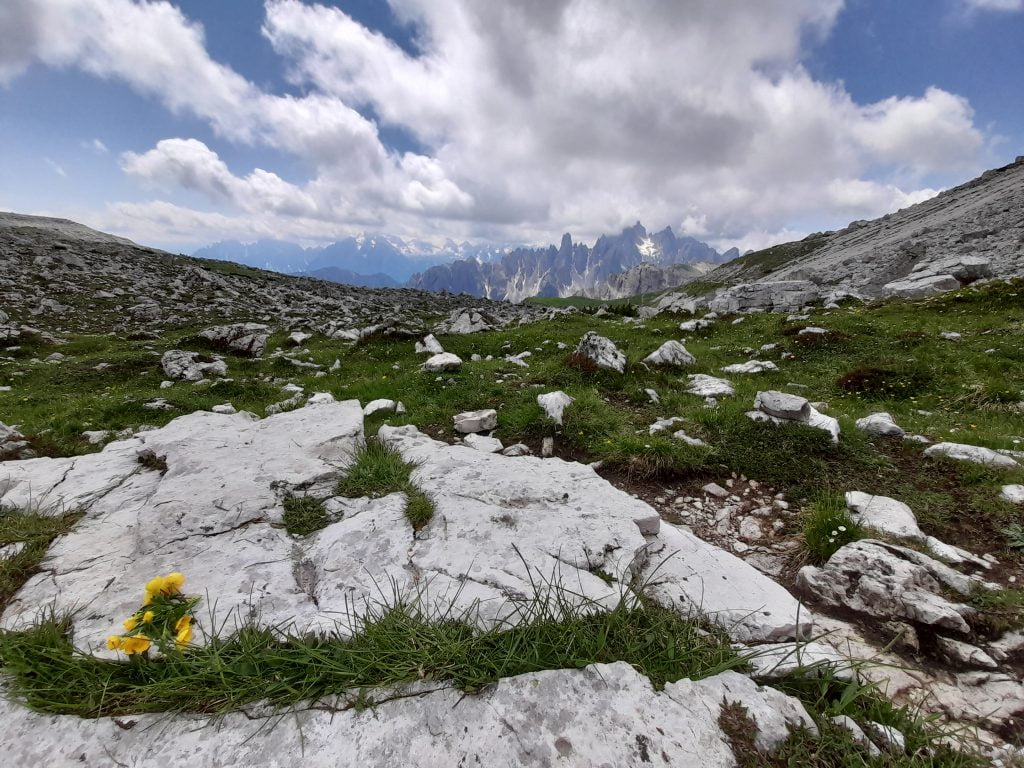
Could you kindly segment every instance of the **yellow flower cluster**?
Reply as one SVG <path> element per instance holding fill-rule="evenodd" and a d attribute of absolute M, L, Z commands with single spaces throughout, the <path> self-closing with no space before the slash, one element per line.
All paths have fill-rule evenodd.
<path fill-rule="evenodd" d="M 173 648 L 179 651 L 191 644 L 193 633 L 193 619 L 191 612 L 199 598 L 188 598 L 180 594 L 185 578 L 179 571 L 151 579 L 146 585 L 142 608 L 122 623 L 126 635 L 112 635 L 107 638 L 106 647 L 110 650 L 118 650 L 129 656 L 146 653 L 155 642 L 163 653 Z"/>

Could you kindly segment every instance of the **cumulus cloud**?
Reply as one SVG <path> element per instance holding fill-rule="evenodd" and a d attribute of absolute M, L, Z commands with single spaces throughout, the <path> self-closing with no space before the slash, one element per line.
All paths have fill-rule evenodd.
<path fill-rule="evenodd" d="M 154 96 L 173 112 L 187 112 L 208 122 L 221 141 L 263 145 L 300 157 L 312 172 L 299 183 L 287 182 L 270 169 L 230 169 L 208 145 L 191 138 L 168 138 L 146 152 L 123 155 L 123 170 L 168 196 L 182 189 L 203 194 L 225 219 L 194 218 L 193 223 L 233 230 L 269 225 L 279 237 L 371 227 L 407 234 L 549 241 L 565 230 L 587 238 L 639 220 L 658 227 L 669 224 L 718 242 L 745 243 L 788 232 L 793 220 L 840 222 L 880 214 L 932 193 L 932 176 L 976 170 L 984 141 L 967 100 L 938 88 L 860 105 L 839 84 L 816 81 L 800 63 L 809 42 L 829 34 L 843 0 L 782 0 L 663 3 L 652 0 L 598 4 L 584 0 L 477 2 L 473 0 L 388 0 L 394 14 L 414 31 L 414 54 L 332 6 L 294 0 L 267 0 L 263 30 L 301 96 L 266 92 L 209 56 L 201 28 L 168 3 L 125 0 L 12 0 L 4 7 L 11 27 L 0 24 L 0 78 L 11 79 L 34 59 L 51 66 L 74 66 Z M 147 211 L 175 229 L 192 215 L 178 206 L 159 208 L 111 208 L 135 224 Z M 381 126 L 412 136 L 420 152 L 397 152 L 381 141 Z M 1008 5 L 1010 0 L 976 0 L 974 5 Z"/>

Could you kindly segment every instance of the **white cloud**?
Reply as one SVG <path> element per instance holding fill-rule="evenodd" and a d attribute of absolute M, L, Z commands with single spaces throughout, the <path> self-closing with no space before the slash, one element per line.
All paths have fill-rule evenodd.
<path fill-rule="evenodd" d="M 114 207 L 109 215 L 137 222 L 148 213 L 175 232 L 188 220 L 209 230 L 271 227 L 273 235 L 303 237 L 369 227 L 407 234 L 549 241 L 567 230 L 584 239 L 639 220 L 657 228 L 667 223 L 718 242 L 761 242 L 798 221 L 844 222 L 876 215 L 931 193 L 932 177 L 976 170 L 985 141 L 966 99 L 934 87 L 919 96 L 896 95 L 873 104 L 857 104 L 840 84 L 817 82 L 800 64 L 807 40 L 829 34 L 843 0 L 722 0 L 712 3 L 594 3 L 589 0 L 478 2 L 474 0 L 389 0 L 395 14 L 415 31 L 416 56 L 334 8 L 296 0 L 267 0 L 264 32 L 302 96 L 268 93 L 208 56 L 202 30 L 169 3 L 126 0 L 7 0 L 0 23 L 0 78 L 12 78 L 34 59 L 51 66 L 74 66 L 154 96 L 173 112 L 187 112 L 209 122 L 221 141 L 264 145 L 299 157 L 312 171 L 302 182 L 288 182 L 269 169 L 230 169 L 212 148 L 193 138 L 164 139 L 148 152 L 124 154 L 121 167 L 166 197 L 181 189 L 201 193 L 225 213 L 187 212 L 179 206 Z M 374 121 L 410 134 L 425 150 L 398 154 L 384 145 Z"/>
<path fill-rule="evenodd" d="M 63 178 L 67 178 L 67 174 L 64 168 L 58 163 L 52 159 L 48 157 L 44 158 L 45 162 L 51 169 L 55 174 Z"/>
<path fill-rule="evenodd" d="M 993 11 L 1024 11 L 1024 0 L 962 0 L 965 6 L 970 10 Z"/>

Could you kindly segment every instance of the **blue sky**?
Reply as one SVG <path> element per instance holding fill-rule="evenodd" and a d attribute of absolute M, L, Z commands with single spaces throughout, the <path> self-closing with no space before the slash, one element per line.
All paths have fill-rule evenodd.
<path fill-rule="evenodd" d="M 892 211 L 1024 153 L 1024 0 L 798 0 L 599 3 L 565 0 L 484 4 L 466 0 L 370 0 L 316 3 L 293 0 L 181 0 L 173 5 L 122 0 L 6 0 L 0 10 L 0 209 L 65 216 L 150 244 L 186 251 L 216 239 L 276 236 L 312 244 L 367 230 L 422 237 L 544 243 L 567 231 L 586 240 L 639 219 L 653 229 L 668 225 L 721 246 L 755 247 Z"/>

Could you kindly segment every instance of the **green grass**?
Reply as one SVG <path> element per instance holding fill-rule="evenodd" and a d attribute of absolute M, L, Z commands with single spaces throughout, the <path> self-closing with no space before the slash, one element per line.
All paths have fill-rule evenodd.
<path fill-rule="evenodd" d="M 1024 590 L 1016 589 L 1003 589 L 996 591 L 977 589 L 970 594 L 967 603 L 978 611 L 970 620 L 972 627 L 984 636 L 995 638 L 1008 631 L 1024 628 Z"/>
<path fill-rule="evenodd" d="M 522 605 L 517 616 L 522 624 L 487 631 L 476 629 L 460 616 L 426 618 L 413 603 L 399 601 L 370 610 L 357 633 L 346 639 L 338 636 L 314 638 L 287 633 L 287 628 L 265 629 L 248 628 L 172 657 L 127 663 L 104 660 L 76 651 L 67 633 L 67 623 L 54 619 L 23 632 L 0 632 L 0 663 L 10 682 L 12 695 L 37 711 L 92 717 L 163 711 L 225 713 L 261 700 L 282 708 L 332 695 L 366 695 L 367 689 L 423 680 L 447 681 L 470 693 L 504 677 L 550 669 L 579 668 L 592 663 L 628 662 L 659 686 L 686 677 L 698 679 L 742 664 L 723 634 L 707 631 L 671 610 L 626 600 L 609 612 L 592 606 L 576 607 L 556 597 Z"/>
<path fill-rule="evenodd" d="M 44 515 L 39 512 L 0 508 L 0 547 L 21 542 L 25 545 L 18 554 L 0 560 L 0 609 L 4 606 L 38 569 L 49 547 L 56 538 L 70 531 L 81 515 L 74 513 L 51 515 Z"/>
<path fill-rule="evenodd" d="M 416 532 L 422 529 L 433 518 L 434 506 L 427 494 L 420 490 L 411 479 L 411 474 L 416 465 L 403 459 L 397 450 L 376 439 L 368 439 L 345 469 L 345 476 L 338 482 L 336 490 L 339 495 L 350 497 L 365 497 L 378 498 L 392 493 L 401 492 L 407 495 L 406 515 Z"/>
<path fill-rule="evenodd" d="M 312 496 L 292 496 L 284 499 L 283 504 L 284 509 L 283 522 L 288 533 L 295 536 L 305 536 L 325 528 L 331 522 L 322 502 Z"/>
<path fill-rule="evenodd" d="M 924 458 L 920 446 L 866 438 L 853 427 L 854 419 L 884 409 L 911 433 L 999 448 L 1021 448 L 1024 431 L 1024 371 L 1018 363 L 1024 351 L 1024 282 L 973 288 L 918 302 L 887 301 L 832 310 L 813 309 L 810 320 L 794 325 L 778 314 L 748 315 L 736 326 L 727 318 L 684 338 L 698 363 L 681 372 L 647 367 L 638 362 L 668 338 L 681 338 L 677 318 L 659 316 L 640 323 L 576 313 L 545 322 L 466 336 L 440 337 L 443 346 L 467 361 L 462 370 L 442 377 L 421 372 L 411 340 L 382 336 L 354 345 L 317 336 L 305 344 L 305 359 L 328 369 L 337 358 L 342 368 L 323 377 L 273 355 L 287 334 L 274 333 L 263 360 L 226 355 L 231 380 L 203 389 L 182 382 L 161 390 L 160 354 L 171 347 L 203 351 L 195 326 L 168 329 L 159 342 L 104 336 L 78 336 L 60 350 L 68 356 L 59 366 L 30 362 L 54 351 L 38 341 L 27 341 L 14 360 L 0 361 L 0 382 L 13 388 L 0 396 L 5 423 L 17 423 L 45 455 L 71 455 L 98 450 L 80 437 L 83 430 L 159 427 L 177 416 L 226 402 L 259 415 L 286 396 L 280 389 L 286 382 L 364 403 L 377 398 L 402 399 L 408 413 L 377 417 L 394 425 L 413 424 L 429 435 L 451 440 L 453 415 L 465 410 L 499 408 L 498 437 L 506 444 L 523 441 L 537 451 L 543 437 L 554 436 L 557 456 L 604 463 L 604 471 L 639 480 L 658 479 L 695 490 L 729 472 L 743 473 L 799 500 L 823 488 L 839 492 L 858 490 L 891 496 L 911 505 L 927 533 L 969 546 L 1003 543 L 991 553 L 1011 564 L 1022 556 L 1001 531 L 1024 521 L 1020 510 L 998 501 L 999 485 L 1024 481 L 1024 470 L 975 476 L 966 468 Z M 827 402 L 829 414 L 840 418 L 844 433 L 837 447 L 816 429 L 753 423 L 743 415 L 760 389 L 790 391 Z M 720 374 L 721 366 L 754 358 L 777 361 L 780 372 L 731 377 L 738 393 L 712 410 L 684 391 L 685 373 Z M 574 368 L 566 360 L 582 335 L 590 329 L 609 337 L 627 354 L 631 363 L 625 375 Z M 535 395 L 558 388 L 576 399 L 559 428 L 543 417 Z M 706 448 L 692 448 L 666 434 L 649 436 L 646 429 L 657 417 L 679 416 L 687 433 L 708 443 Z M 823 342 L 796 336 L 794 329 L 812 323 L 832 331 Z M 851 387 L 849 375 L 868 368 L 886 372 Z M 531 351 L 526 369 L 504 361 L 505 354 Z M 143 404 L 156 397 L 167 398 L 174 411 L 150 411 Z M 964 339 L 954 343 L 938 337 L 943 330 L 961 331 Z M 657 389 L 662 404 L 651 405 L 643 389 Z M 779 346 L 764 354 L 757 349 L 769 341 Z M 470 362 L 473 353 L 494 359 Z"/>
<path fill-rule="evenodd" d="M 804 544 L 811 560 L 817 564 L 825 563 L 842 546 L 865 537 L 864 529 L 852 520 L 842 495 L 830 493 L 821 493 L 810 505 L 804 516 L 803 529 Z"/>

